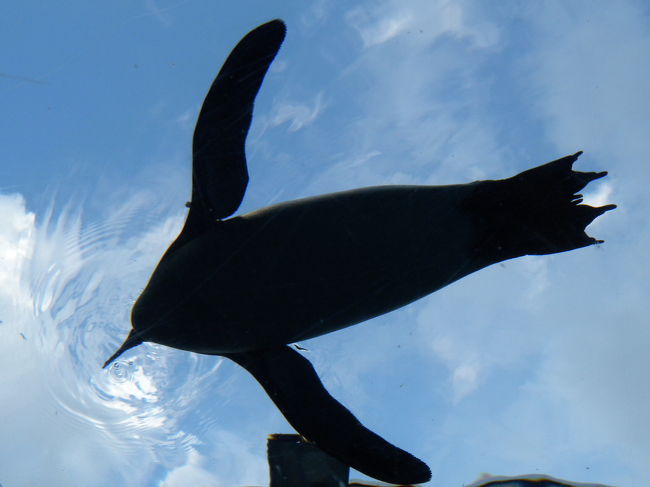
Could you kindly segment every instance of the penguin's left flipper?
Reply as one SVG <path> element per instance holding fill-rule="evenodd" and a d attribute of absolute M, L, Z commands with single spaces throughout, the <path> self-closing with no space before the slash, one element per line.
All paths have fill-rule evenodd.
<path fill-rule="evenodd" d="M 353 468 L 375 479 L 394 484 L 411 484 L 427 482 L 431 479 L 431 472 L 427 465 L 412 455 L 394 446 L 362 425 L 350 411 L 332 397 L 324 387 L 310 362 L 296 351 L 287 346 L 259 351 L 224 355 L 249 371 L 262 386 L 287 420 L 299 434 L 325 452 Z"/>
<path fill-rule="evenodd" d="M 192 199 L 188 219 L 195 220 L 197 216 L 212 220 L 226 218 L 235 212 L 243 199 L 248 181 L 248 174 L 245 153 L 245 142 L 252 118 L 254 101 L 267 71 L 285 38 L 286 28 L 282 21 L 276 19 L 257 27 L 240 40 L 228 57 L 214 81 L 204 101 L 197 121 L 193 138 L 193 156 Z"/>

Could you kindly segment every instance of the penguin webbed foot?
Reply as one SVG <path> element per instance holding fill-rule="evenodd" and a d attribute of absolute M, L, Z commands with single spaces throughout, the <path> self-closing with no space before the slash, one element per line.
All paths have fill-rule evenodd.
<path fill-rule="evenodd" d="M 531 204 L 526 205 L 530 215 L 530 230 L 532 239 L 538 243 L 528 250 L 527 254 L 545 254 L 565 251 L 604 242 L 587 235 L 585 229 L 597 217 L 617 207 L 613 204 L 595 207 L 583 203 L 583 197 L 579 192 L 591 182 L 607 175 L 607 171 L 597 172 L 581 172 L 572 170 L 573 164 L 583 152 L 573 154 L 521 173 L 511 180 L 520 186 L 520 190 L 527 199 L 532 199 Z"/>
<path fill-rule="evenodd" d="M 583 152 L 580 151 L 572 155 L 561 158 L 515 176 L 516 180 L 522 181 L 523 189 L 531 192 L 531 197 L 540 197 L 540 206 L 533 214 L 539 224 L 543 243 L 540 247 L 531 253 L 543 254 L 566 251 L 604 242 L 587 235 L 585 230 L 588 225 L 605 212 L 615 209 L 617 205 L 607 205 L 595 207 L 584 204 L 582 195 L 578 193 L 592 181 L 607 176 L 607 171 L 595 172 L 573 171 L 573 164 Z M 544 193 L 540 195 L 539 190 L 546 186 Z"/>
<path fill-rule="evenodd" d="M 508 179 L 480 182 L 464 206 L 478 219 L 476 224 L 483 227 L 484 234 L 489 236 L 484 241 L 478 242 L 476 252 L 483 255 L 488 262 L 492 263 L 519 256 L 550 254 L 571 250 L 604 242 L 587 235 L 584 230 L 595 218 L 617 207 L 613 204 L 596 207 L 584 204 L 580 191 L 592 181 L 606 176 L 607 172 L 582 172 L 573 170 L 572 165 L 583 152 L 576 153 L 528 170 Z"/>

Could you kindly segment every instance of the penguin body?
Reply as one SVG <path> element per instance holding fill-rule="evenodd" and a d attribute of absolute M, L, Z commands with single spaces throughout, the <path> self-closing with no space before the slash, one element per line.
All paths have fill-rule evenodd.
<path fill-rule="evenodd" d="M 146 341 L 194 352 L 227 357 L 251 372 L 292 426 L 305 438 L 344 463 L 372 477 L 394 484 L 424 483 L 432 477 L 426 464 L 364 427 L 345 407 L 328 394 L 309 361 L 287 345 L 350 326 L 399 308 L 490 264 L 529 254 L 548 254 L 575 249 L 601 242 L 585 234 L 585 226 L 614 205 L 595 208 L 583 204 L 577 191 L 606 173 L 572 171 L 578 152 L 506 179 L 445 186 L 384 186 L 357 189 L 286 202 L 234 217 L 247 188 L 248 176 L 244 143 L 252 119 L 253 103 L 265 74 L 285 36 L 285 25 L 276 19 L 249 32 L 232 51 L 210 89 L 198 117 L 193 140 L 192 198 L 184 227 L 160 261 L 132 310 L 132 329 L 125 342 L 105 364 L 105 368 L 124 351 Z"/>

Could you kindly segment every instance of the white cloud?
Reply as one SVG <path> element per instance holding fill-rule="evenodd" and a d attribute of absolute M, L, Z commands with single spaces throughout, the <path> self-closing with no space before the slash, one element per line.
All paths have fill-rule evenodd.
<path fill-rule="evenodd" d="M 9 298 L 14 306 L 21 310 L 27 309 L 31 302 L 29 293 L 21 279 L 25 265 L 33 254 L 35 215 L 26 211 L 24 199 L 19 195 L 0 195 L 0 227 L 2 231 L 0 235 L 0 289 L 4 290 L 4 295 Z M 10 321 L 10 316 L 0 316 L 4 322 Z"/>
<path fill-rule="evenodd" d="M 309 187 L 309 193 L 377 184 L 399 184 L 420 183 L 441 184 L 468 180 L 472 177 L 486 175 L 475 166 L 491 167 L 493 161 L 498 161 L 502 151 L 495 140 L 495 130 L 484 118 L 483 111 L 482 84 L 478 70 L 483 57 L 498 41 L 497 28 L 477 15 L 467 15 L 465 5 L 448 2 L 422 2 L 410 3 L 385 1 L 371 7 L 355 7 L 346 17 L 350 26 L 357 31 L 365 47 L 350 64 L 341 68 L 341 74 L 335 82 L 346 80 L 339 93 L 348 93 L 351 85 L 356 88 L 349 100 L 331 97 L 329 115 L 338 115 L 330 124 L 331 130 L 338 138 L 327 146 L 335 147 L 339 162 L 328 167 Z M 451 39 L 450 47 L 433 48 L 435 42 L 447 36 Z M 366 158 L 370 153 L 381 157 Z M 354 167 L 363 160 L 363 167 Z"/>
<path fill-rule="evenodd" d="M 411 13 L 406 11 L 396 12 L 391 17 L 382 17 L 373 23 L 367 16 L 369 12 L 359 9 L 352 11 L 350 17 L 354 20 L 363 23 L 363 27 L 359 27 L 359 32 L 365 47 L 369 47 L 377 44 L 381 44 L 395 37 L 407 29 L 413 21 Z"/>
<path fill-rule="evenodd" d="M 289 122 L 289 132 L 295 132 L 313 123 L 324 108 L 323 101 L 323 93 L 319 92 L 315 97 L 311 105 L 290 102 L 284 101 L 276 105 L 273 109 L 273 114 L 268 123 L 268 127 L 274 127 Z"/>
<path fill-rule="evenodd" d="M 160 8 L 155 0 L 145 0 L 146 8 L 150 15 L 154 17 L 163 25 L 167 27 L 171 24 L 171 20 L 170 16 L 166 12 L 170 8 L 162 9 Z"/>
<path fill-rule="evenodd" d="M 167 217 L 151 226 L 134 230 L 146 217 L 148 198 L 136 192 L 100 224 L 82 225 L 81 213 L 66 209 L 56 215 L 53 210 L 39 218 L 26 211 L 23 199 L 17 195 L 0 195 L 0 308 L 2 315 L 0 353 L 11 366 L 0 376 L 0 398 L 4 413 L 13 420 L 1 422 L 0 436 L 17 440 L 0 444 L 0 456 L 3 460 L 2 482 L 7 484 L 60 485 L 81 484 L 91 486 L 105 486 L 107 477 L 123 486 L 142 485 L 151 475 L 160 458 L 181 453 L 197 441 L 182 430 L 181 422 L 188 406 L 202 391 L 202 382 L 213 379 L 219 362 L 198 358 L 191 354 L 183 355 L 181 373 L 177 372 L 179 354 L 166 355 L 143 346 L 108 372 L 100 367 L 110 350 L 106 342 L 116 344 L 127 328 L 132 296 L 144 283 L 157 259 L 182 224 L 180 216 Z"/>
<path fill-rule="evenodd" d="M 315 0 L 310 2 L 305 12 L 300 17 L 303 29 L 308 30 L 315 28 L 319 24 L 323 23 L 330 15 L 333 5 L 333 0 Z"/>
<path fill-rule="evenodd" d="M 164 480 L 160 483 L 160 487 L 185 487 L 189 486 L 204 487 L 221 487 L 223 484 L 216 477 L 216 476 L 203 468 L 208 460 L 193 449 L 189 452 L 186 464 L 169 472 Z"/>
<path fill-rule="evenodd" d="M 614 189 L 612 183 L 605 182 L 594 186 L 594 191 L 585 192 L 583 200 L 584 204 L 586 204 L 597 207 L 598 206 L 602 206 L 610 203 L 615 200 L 614 195 Z"/>
<path fill-rule="evenodd" d="M 441 36 L 448 35 L 460 39 L 467 39 L 477 48 L 485 48 L 493 46 L 498 40 L 497 30 L 488 23 L 468 18 L 469 3 L 445 0 L 419 0 L 406 3 L 395 0 L 386 0 L 382 2 L 376 2 L 369 6 L 356 7 L 348 13 L 348 20 L 358 31 L 365 48 L 385 43 L 401 35 L 408 34 L 414 35 L 412 44 L 427 45 Z"/>
<path fill-rule="evenodd" d="M 553 331 L 545 341 L 537 377 L 528 386 L 529 397 L 522 396 L 508 413 L 524 419 L 524 423 L 538 423 L 552 435 L 566 432 L 563 441 L 566 447 L 579 451 L 594 450 L 630 469 L 637 469 L 638 477 L 623 485 L 643 485 L 650 473 L 647 467 L 650 415 L 650 390 L 642 372 L 650 367 L 647 351 L 650 344 L 646 317 L 650 311 L 646 291 L 647 276 L 640 276 L 638 269 L 650 268 L 650 260 L 643 244 L 650 235 L 645 222 L 649 203 L 645 182 L 649 173 L 647 165 L 650 102 L 645 81 L 650 75 L 650 60 L 643 54 L 650 49 L 650 38 L 643 13 L 644 3 L 625 2 L 610 10 L 607 2 L 574 2 L 569 10 L 560 1 L 546 4 L 545 16 L 531 10 L 530 20 L 540 37 L 526 63 L 536 100 L 535 106 L 544 117 L 547 134 L 557 147 L 578 147 L 586 149 L 585 159 L 590 158 L 611 174 L 608 178 L 590 187 L 585 195 L 585 202 L 594 205 L 616 202 L 620 209 L 594 223 L 607 242 L 593 262 L 577 255 L 571 257 L 570 265 L 576 274 L 552 272 L 558 276 L 550 289 L 552 301 L 562 312 L 554 321 Z M 540 405 L 553 412 L 553 422 L 541 421 Z M 514 440 L 516 450 L 522 443 Z M 540 449 L 550 448 L 548 441 Z"/>
<path fill-rule="evenodd" d="M 476 389 L 478 384 L 478 376 L 479 370 L 477 366 L 469 364 L 464 364 L 455 368 L 452 374 L 453 402 L 456 403 Z"/>
<path fill-rule="evenodd" d="M 463 279 L 462 283 L 453 284 L 422 303 L 417 317 L 419 344 L 448 370 L 449 396 L 453 404 L 465 399 L 476 399 L 472 394 L 481 393 L 480 387 L 494 380 L 494 375 L 520 364 L 526 356 L 534 352 L 536 339 L 543 337 L 546 332 L 543 325 L 535 326 L 527 321 L 529 315 L 545 313 L 543 301 L 550 286 L 547 265 L 543 257 L 526 257 L 495 266 Z"/>
<path fill-rule="evenodd" d="M 176 118 L 176 121 L 183 129 L 188 130 L 193 129 L 195 122 L 196 110 L 187 109 Z"/>
<path fill-rule="evenodd" d="M 647 116 L 650 106 L 645 80 L 650 72 L 650 59 L 644 54 L 650 50 L 650 39 L 644 19 L 642 3 L 630 2 L 621 3 L 614 9 L 606 8 L 609 3 L 575 2 L 569 14 L 561 3 L 549 4 L 549 16 L 530 16 L 543 39 L 530 54 L 526 63 L 530 83 L 535 93 L 536 106 L 545 118 L 548 134 L 558 147 L 579 147 L 587 150 L 583 158 L 596 158 L 602 168 L 610 170 L 609 185 L 615 189 L 618 202 L 625 206 L 637 206 L 641 203 L 640 196 L 648 194 L 640 188 L 641 182 L 640 174 L 650 175 L 645 160 L 649 148 L 647 134 L 650 130 L 650 121 Z"/>

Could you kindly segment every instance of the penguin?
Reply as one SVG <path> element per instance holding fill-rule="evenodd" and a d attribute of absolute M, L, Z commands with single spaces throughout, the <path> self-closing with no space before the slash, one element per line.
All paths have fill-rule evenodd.
<path fill-rule="evenodd" d="M 132 329 L 122 346 L 105 362 L 104 368 L 126 350 L 148 341 L 183 350 L 229 358 L 252 374 L 295 430 L 328 454 L 368 476 L 391 484 L 411 484 L 429 481 L 432 473 L 425 463 L 364 427 L 354 415 L 327 392 L 310 362 L 288 344 L 326 334 L 400 308 L 484 267 L 524 255 L 554 254 L 603 242 L 585 234 L 587 224 L 616 205 L 593 207 L 583 204 L 578 192 L 591 181 L 606 176 L 607 172 L 578 172 L 571 169 L 581 152 L 564 157 L 509 178 L 443 186 L 389 186 L 367 187 L 280 203 L 235 217 L 248 183 L 245 142 L 252 118 L 254 100 L 269 67 L 284 40 L 286 29 L 282 20 L 273 20 L 252 30 L 234 47 L 210 88 L 198 116 L 193 139 L 192 195 L 183 229 L 164 254 L 131 312 Z"/>

